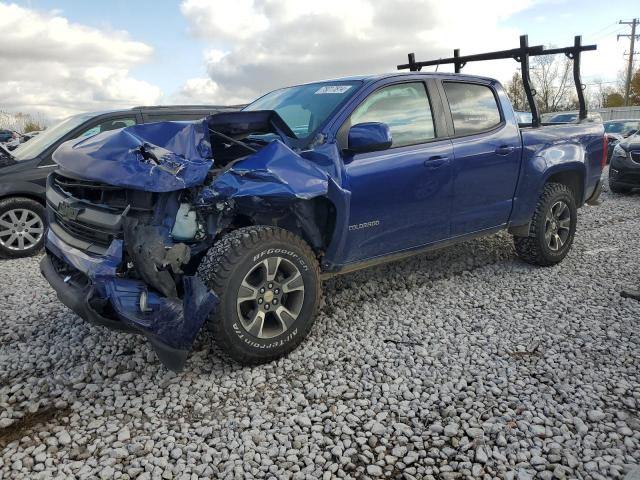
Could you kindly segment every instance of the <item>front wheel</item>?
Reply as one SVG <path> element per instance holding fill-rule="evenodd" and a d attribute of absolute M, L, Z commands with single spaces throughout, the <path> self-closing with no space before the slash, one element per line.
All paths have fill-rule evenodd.
<path fill-rule="evenodd" d="M 40 250 L 43 246 L 46 228 L 44 211 L 44 207 L 36 201 L 29 198 L 16 197 L 0 200 L 0 257 L 9 258 L 18 258 L 32 255 Z"/>
<path fill-rule="evenodd" d="M 564 185 L 555 183 L 550 183 L 545 186 L 543 193 L 538 202 L 531 223 L 529 237 L 514 237 L 514 243 L 517 254 L 523 260 L 528 263 L 541 266 L 549 266 L 554 265 L 562 261 L 568 253 L 573 243 L 577 222 L 577 210 L 574 197 L 570 189 Z"/>
<path fill-rule="evenodd" d="M 309 332 L 315 320 L 321 289 L 318 264 L 312 250 L 303 240 L 290 232 L 276 227 L 266 226 L 252 226 L 236 230 L 223 237 L 210 249 L 198 268 L 198 276 L 220 297 L 220 304 L 207 323 L 218 346 L 232 358 L 240 363 L 249 365 L 267 362 L 287 354 L 299 345 Z"/>

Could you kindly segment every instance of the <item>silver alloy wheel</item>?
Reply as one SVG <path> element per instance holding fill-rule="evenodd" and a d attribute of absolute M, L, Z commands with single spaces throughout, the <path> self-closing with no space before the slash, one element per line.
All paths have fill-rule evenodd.
<path fill-rule="evenodd" d="M 564 201 L 560 200 L 553 205 L 547 215 L 545 221 L 545 237 L 548 247 L 553 251 L 558 251 L 562 248 L 569 237 L 571 222 L 571 212 L 568 206 Z"/>
<path fill-rule="evenodd" d="M 245 330 L 253 336 L 263 339 L 272 338 L 286 332 L 296 320 L 301 312 L 304 300 L 304 283 L 301 273 L 294 263 L 282 257 L 269 257 L 254 266 L 245 276 L 238 291 L 237 300 L 237 314 Z"/>
<path fill-rule="evenodd" d="M 21 208 L 6 211 L 0 218 L 0 245 L 10 250 L 18 251 L 27 250 L 35 246 L 41 239 L 44 233 L 44 224 L 42 218 L 32 210 Z"/>

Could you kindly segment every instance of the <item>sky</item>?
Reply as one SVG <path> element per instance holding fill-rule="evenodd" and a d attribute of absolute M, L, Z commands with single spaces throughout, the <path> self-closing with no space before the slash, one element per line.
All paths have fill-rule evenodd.
<path fill-rule="evenodd" d="M 37 114 L 50 121 L 81 112 L 155 104 L 243 104 L 274 88 L 340 76 L 394 71 L 397 64 L 406 62 L 407 53 L 415 52 L 418 60 L 452 56 L 452 49 L 461 48 L 462 55 L 517 47 L 519 34 L 528 34 L 530 45 L 571 46 L 574 35 L 582 34 L 584 43 L 598 43 L 598 51 L 583 53 L 583 82 L 588 85 L 598 80 L 614 83 L 625 64 L 629 47 L 628 39 L 616 40 L 616 34 L 630 34 L 630 28 L 617 22 L 640 17 L 640 3 L 635 0 L 609 0 L 605 5 L 599 0 L 326 0 L 317 3 L 300 0 L 115 0 L 107 1 L 30 0 L 8 3 L 0 1 L 0 111 Z M 508 80 L 518 65 L 513 60 L 469 64 L 462 72 Z"/>

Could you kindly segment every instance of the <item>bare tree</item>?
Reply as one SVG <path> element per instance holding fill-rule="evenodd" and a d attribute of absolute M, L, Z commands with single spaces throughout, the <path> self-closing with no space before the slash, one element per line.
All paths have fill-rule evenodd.
<path fill-rule="evenodd" d="M 518 70 L 506 84 L 506 92 L 513 106 L 514 110 L 519 111 L 529 111 L 529 106 L 524 89 L 521 73 Z"/>
<path fill-rule="evenodd" d="M 570 59 L 556 55 L 545 55 L 532 58 L 531 76 L 533 85 L 536 92 L 536 101 L 541 113 L 551 112 L 568 109 L 574 105 L 575 101 L 574 97 L 571 93 L 572 84 L 571 80 L 572 62 Z"/>

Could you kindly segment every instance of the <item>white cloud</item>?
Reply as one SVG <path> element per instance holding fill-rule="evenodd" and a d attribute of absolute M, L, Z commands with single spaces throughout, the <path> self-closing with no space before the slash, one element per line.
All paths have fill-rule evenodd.
<path fill-rule="evenodd" d="M 231 2 L 220 0 L 183 0 L 181 10 L 195 35 L 210 42 L 212 50 L 204 54 L 207 72 L 214 87 L 207 90 L 211 102 L 229 103 L 228 94 L 236 100 L 247 101 L 262 93 L 281 86 L 347 75 L 394 71 L 397 64 L 406 62 L 406 53 L 415 51 L 418 58 L 436 58 L 452 55 L 452 47 L 463 47 L 463 54 L 503 48 L 517 43 L 519 32 L 500 26 L 502 20 L 530 6 L 534 0 L 495 0 L 488 9 L 486 3 L 476 1 L 400 0 L 392 2 L 385 0 L 326 0 L 322 2 L 302 2 L 298 0 L 246 0 Z M 513 62 L 503 61 L 482 65 L 469 65 L 464 72 L 490 75 L 507 80 L 517 65 Z"/>
<path fill-rule="evenodd" d="M 167 99 L 172 104 L 211 104 L 238 105 L 246 103 L 246 95 L 251 95 L 251 92 L 244 92 L 245 96 L 241 95 L 238 91 L 230 91 L 222 87 L 208 77 L 199 77 L 189 79 L 184 83 L 180 89 Z"/>
<path fill-rule="evenodd" d="M 181 5 L 181 10 L 184 15 L 191 20 L 191 26 L 194 33 L 199 36 L 208 37 L 211 32 L 215 32 L 216 38 L 235 40 L 247 39 L 269 28 L 269 20 L 255 0 L 236 0 L 232 2 L 224 0 L 186 0 Z"/>
<path fill-rule="evenodd" d="M 54 119 L 79 112 L 157 103 L 161 97 L 160 89 L 148 83 L 131 77 L 129 70 L 134 66 L 148 60 L 153 52 L 151 47 L 141 42 L 131 40 L 126 32 L 100 30 L 77 24 L 71 23 L 58 12 L 42 12 L 29 9 L 13 4 L 0 3 L 0 104 L 4 110 L 13 111 L 37 112 Z"/>

